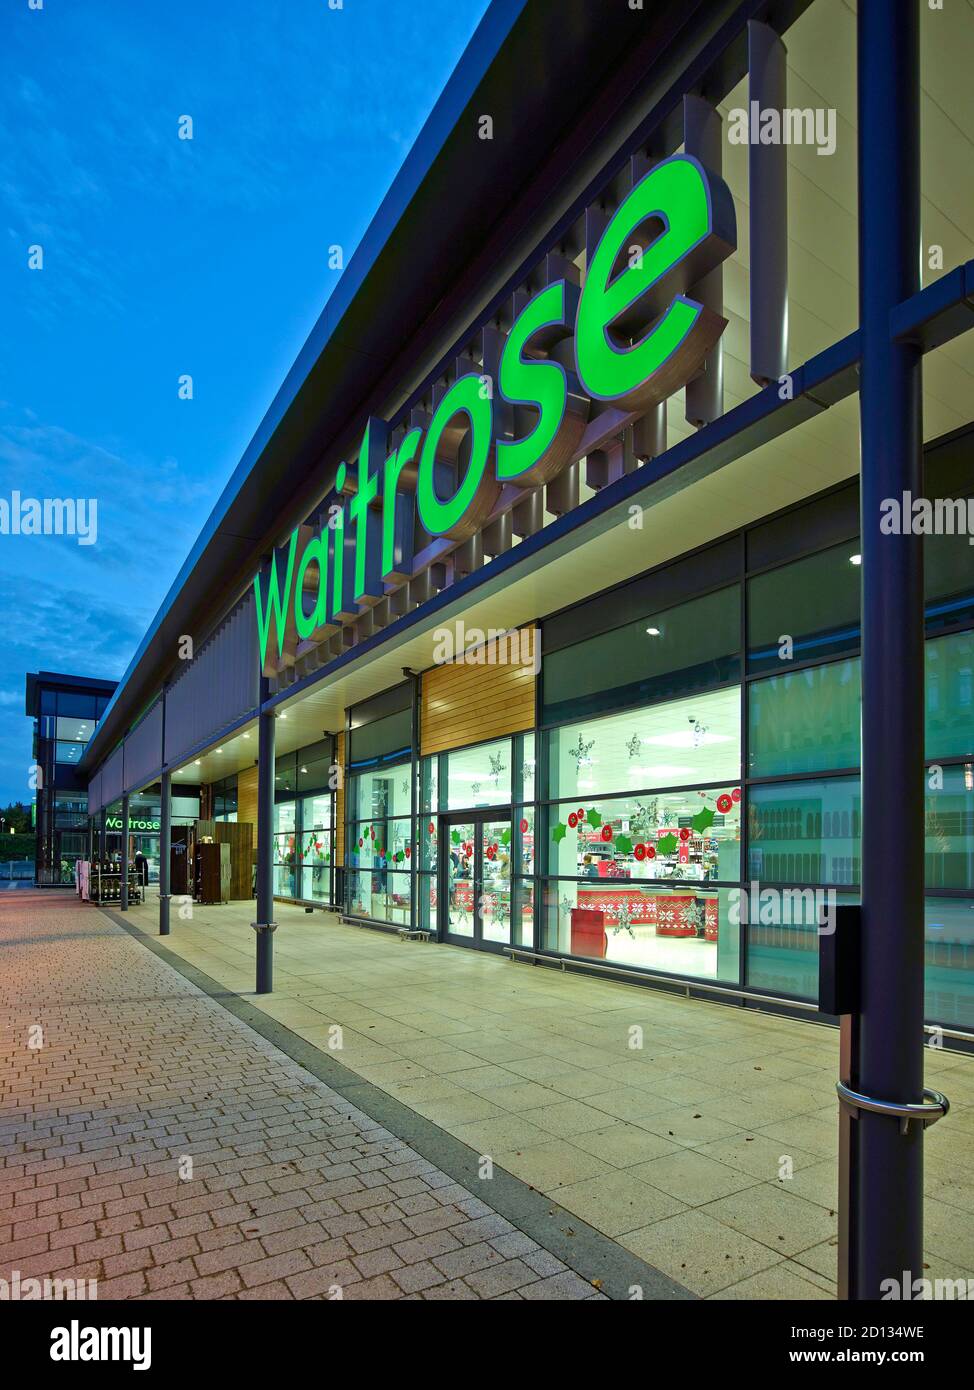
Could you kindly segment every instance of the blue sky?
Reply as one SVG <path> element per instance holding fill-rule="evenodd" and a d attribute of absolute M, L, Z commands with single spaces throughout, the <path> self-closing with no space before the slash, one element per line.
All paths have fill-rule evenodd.
<path fill-rule="evenodd" d="M 328 246 L 340 244 L 347 262 L 479 20 L 487 0 L 344 0 L 340 10 L 323 0 L 202 0 L 189 6 L 154 0 L 45 0 L 41 11 L 7 0 L 0 22 L 0 386 L 0 496 L 93 497 L 98 501 L 98 543 L 82 547 L 70 536 L 0 536 L 0 802 L 29 797 L 30 723 L 24 716 L 24 673 L 37 668 L 118 678 L 339 277 L 328 265 Z M 192 374 L 194 400 L 178 399 L 178 378 Z M 28 247 L 43 247 L 43 270 L 28 270 Z M 192 116 L 193 140 L 178 139 L 179 119 Z"/>

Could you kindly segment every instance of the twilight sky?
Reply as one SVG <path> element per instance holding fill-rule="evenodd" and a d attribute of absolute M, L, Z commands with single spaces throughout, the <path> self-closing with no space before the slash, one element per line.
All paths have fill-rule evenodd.
<path fill-rule="evenodd" d="M 328 246 L 340 244 L 347 262 L 484 11 L 488 0 L 342 0 L 223 0 L 173 4 L 166 0 L 48 0 L 36 11 L 24 0 L 6 0 L 0 20 L 0 416 L 0 497 L 97 498 L 97 544 L 80 546 L 72 536 L 0 536 L 0 802 L 29 798 L 30 722 L 24 716 L 24 672 L 39 669 L 118 678 L 339 277 L 328 265 Z M 193 377 L 193 400 L 177 398 L 181 375 Z M 42 247 L 43 269 L 28 269 L 29 247 Z M 193 140 L 178 139 L 180 117 L 192 117 Z"/>

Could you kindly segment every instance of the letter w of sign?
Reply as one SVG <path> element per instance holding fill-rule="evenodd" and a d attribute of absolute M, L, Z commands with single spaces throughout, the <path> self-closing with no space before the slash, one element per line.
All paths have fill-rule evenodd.
<path fill-rule="evenodd" d="M 280 585 L 278 574 L 278 551 L 272 554 L 269 566 L 263 572 L 267 577 L 267 594 L 265 602 L 261 592 L 261 573 L 255 574 L 254 583 L 261 667 L 266 675 L 272 673 L 283 655 L 289 623 L 290 605 L 298 533 L 296 529 L 291 535 L 288 547 L 283 592 Z M 268 663 L 268 641 L 273 616 L 276 636 L 276 653 Z"/>

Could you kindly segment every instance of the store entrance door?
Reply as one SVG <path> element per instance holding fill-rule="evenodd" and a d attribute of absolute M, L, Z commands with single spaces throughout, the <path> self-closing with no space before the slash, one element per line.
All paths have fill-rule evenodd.
<path fill-rule="evenodd" d="M 440 900 L 447 905 L 442 924 L 444 938 L 452 943 L 499 951 L 511 942 L 511 814 L 506 809 L 473 812 L 440 818 Z"/>

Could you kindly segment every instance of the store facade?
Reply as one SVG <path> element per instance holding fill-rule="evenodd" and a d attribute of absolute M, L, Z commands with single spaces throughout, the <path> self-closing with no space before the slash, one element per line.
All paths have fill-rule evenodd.
<path fill-rule="evenodd" d="M 883 695 L 863 707 L 863 583 L 876 521 L 859 489 L 864 421 L 860 170 L 878 156 L 856 124 L 860 89 L 868 82 L 853 15 L 837 0 L 668 6 L 584 16 L 575 37 L 536 4 L 494 4 L 270 414 L 142 645 L 85 758 L 92 814 L 119 804 L 131 819 L 148 785 L 175 799 L 182 783 L 201 786 L 201 816 L 253 824 L 258 925 L 272 927 L 260 872 L 276 898 L 339 909 L 347 920 L 492 952 L 516 951 L 655 984 L 720 985 L 735 999 L 815 1000 L 820 914 L 861 899 L 864 881 L 863 728 L 885 716 Z M 910 857 L 922 862 L 926 1020 L 974 1032 L 974 585 L 967 528 L 918 530 L 925 571 L 923 645 L 909 672 L 925 689 L 910 748 L 923 756 L 925 813 L 906 806 Z M 923 497 L 951 506 L 974 491 L 974 342 L 968 328 L 974 224 L 952 196 L 950 134 L 933 130 L 917 203 L 941 250 L 898 310 L 898 332 L 915 345 L 925 418 L 915 457 Z M 767 110 L 824 107 L 837 133 L 830 149 L 809 139 L 735 139 L 752 100 Z M 951 18 L 923 19 L 917 89 L 947 80 Z M 197 633 L 193 658 L 175 660 L 173 636 Z M 536 80 L 511 95 L 511 75 L 530 61 Z M 478 135 L 482 112 L 494 111 L 492 139 Z M 447 208 L 439 189 L 465 189 Z"/>

